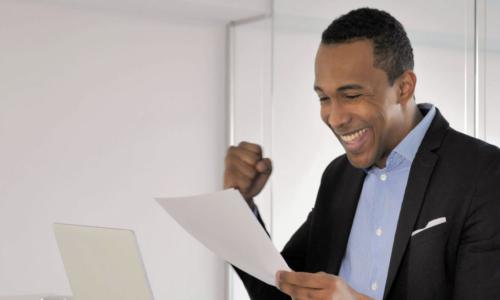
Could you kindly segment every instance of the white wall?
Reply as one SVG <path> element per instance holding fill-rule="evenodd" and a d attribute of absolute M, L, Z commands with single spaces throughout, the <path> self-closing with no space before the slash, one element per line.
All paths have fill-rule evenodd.
<path fill-rule="evenodd" d="M 220 190 L 226 139 L 224 85 L 224 48 L 225 40 L 223 24 L 173 20 L 150 20 L 129 14 L 118 14 L 66 7 L 62 5 L 15 1 L 0 1 L 0 291 L 0 295 L 46 292 L 69 294 L 70 290 L 52 231 L 52 222 L 61 222 L 130 228 L 135 230 L 156 299 L 224 299 L 224 263 L 190 237 L 153 201 L 153 197 L 192 194 Z"/>

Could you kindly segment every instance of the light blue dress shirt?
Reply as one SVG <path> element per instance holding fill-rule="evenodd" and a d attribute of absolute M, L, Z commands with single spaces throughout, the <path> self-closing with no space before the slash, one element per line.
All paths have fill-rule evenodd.
<path fill-rule="evenodd" d="M 345 255 L 342 262 L 339 274 L 352 288 L 375 299 L 382 299 L 384 292 L 397 224 L 411 165 L 418 149 L 436 113 L 434 105 L 419 123 L 389 154 L 385 169 L 375 167 L 365 170 L 367 174 L 365 178 L 349 238 Z"/>

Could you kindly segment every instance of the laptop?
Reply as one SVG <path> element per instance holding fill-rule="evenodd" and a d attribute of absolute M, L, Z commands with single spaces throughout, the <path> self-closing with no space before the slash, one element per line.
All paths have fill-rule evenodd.
<path fill-rule="evenodd" d="M 56 223 L 53 227 L 66 272 L 75 300 L 153 300 L 153 295 L 147 277 L 134 232 L 132 230 L 63 224 Z"/>

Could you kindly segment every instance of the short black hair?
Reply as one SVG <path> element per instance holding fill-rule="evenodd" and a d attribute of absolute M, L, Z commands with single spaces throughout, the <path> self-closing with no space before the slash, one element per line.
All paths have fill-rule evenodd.
<path fill-rule="evenodd" d="M 387 12 L 381 10 L 370 8 L 359 8 L 341 16 L 333 21 L 323 33 L 321 43 L 327 45 L 350 42 L 365 39 L 373 40 L 374 50 L 374 66 L 385 71 L 388 77 L 388 81 L 392 85 L 397 78 L 407 70 L 413 70 L 414 65 L 413 50 L 409 39 L 404 28 L 400 22 Z"/>

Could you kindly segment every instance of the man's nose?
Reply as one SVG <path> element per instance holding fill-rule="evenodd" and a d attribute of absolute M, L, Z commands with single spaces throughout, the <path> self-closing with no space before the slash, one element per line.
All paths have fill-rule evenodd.
<path fill-rule="evenodd" d="M 331 128 L 336 130 L 344 128 L 350 122 L 351 118 L 350 114 L 345 108 L 343 105 L 338 103 L 338 101 L 331 101 L 334 102 L 330 105 L 330 109 L 328 118 L 328 122 Z"/>

